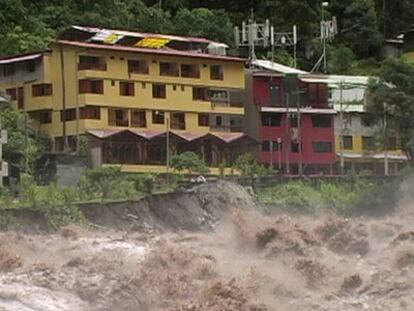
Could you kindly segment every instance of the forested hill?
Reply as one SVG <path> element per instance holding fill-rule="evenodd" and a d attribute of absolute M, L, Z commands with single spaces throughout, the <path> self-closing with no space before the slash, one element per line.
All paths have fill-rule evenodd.
<path fill-rule="evenodd" d="M 299 64 L 307 70 L 319 55 L 320 43 L 317 39 L 322 8 L 321 0 L 181 0 L 25 0 L 0 0 L 0 55 L 5 55 L 46 48 L 56 32 L 71 24 L 88 25 L 151 32 L 201 36 L 226 42 L 233 46 L 233 27 L 239 24 L 250 15 L 250 9 L 254 8 L 255 16 L 260 21 L 269 18 L 279 31 L 290 30 L 293 24 L 298 24 L 300 42 L 299 49 Z M 331 0 L 326 14 L 337 16 L 340 33 L 328 50 L 331 57 L 331 72 L 339 71 L 343 72 L 357 67 L 361 69 L 366 63 L 378 61 L 378 51 L 385 37 L 390 37 L 408 28 L 414 21 L 414 0 Z M 289 52 L 278 49 L 276 57 L 277 60 L 289 65 L 292 60 Z M 263 53 L 262 57 L 269 56 Z"/>

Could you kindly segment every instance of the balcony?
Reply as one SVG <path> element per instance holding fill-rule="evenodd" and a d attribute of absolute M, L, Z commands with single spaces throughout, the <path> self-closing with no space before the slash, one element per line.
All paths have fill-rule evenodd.
<path fill-rule="evenodd" d="M 171 122 L 170 128 L 174 130 L 185 130 L 186 128 L 185 122 Z"/>
<path fill-rule="evenodd" d="M 107 66 L 106 63 L 97 63 L 99 64 L 93 63 L 79 63 L 78 66 L 78 70 L 92 70 L 105 71 L 107 70 Z"/>

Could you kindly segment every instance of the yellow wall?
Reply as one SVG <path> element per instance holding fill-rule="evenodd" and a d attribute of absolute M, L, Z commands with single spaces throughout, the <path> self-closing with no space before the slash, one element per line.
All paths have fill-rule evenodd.
<path fill-rule="evenodd" d="M 343 151 L 347 153 L 357 153 L 372 152 L 370 153 L 377 152 L 382 152 L 382 150 L 367 151 L 363 149 L 362 142 L 362 136 L 358 135 L 353 135 L 353 144 L 352 149 L 344 149 Z M 340 144 L 340 136 L 336 136 L 335 138 L 336 146 L 335 145 L 337 154 L 341 151 Z M 387 150 L 392 154 L 401 155 L 404 153 L 400 150 Z"/>
<path fill-rule="evenodd" d="M 69 46 L 63 46 L 63 57 L 64 73 L 62 78 L 62 66 L 60 45 L 52 44 L 52 51 L 44 54 L 43 61 L 43 76 L 41 80 L 24 84 L 26 109 L 29 112 L 40 110 L 53 110 L 52 117 L 52 124 L 44 124 L 39 127 L 48 132 L 51 137 L 62 137 L 63 125 L 60 119 L 60 112 L 63 106 L 63 93 L 65 93 L 65 101 L 66 109 L 77 108 L 87 105 L 101 106 L 101 120 L 77 120 L 66 122 L 66 135 L 74 135 L 84 133 L 86 129 L 102 129 L 111 128 L 108 124 L 108 107 L 125 108 L 133 108 L 146 110 L 147 129 L 165 131 L 166 125 L 152 124 L 152 110 L 166 111 L 165 115 L 169 118 L 169 112 L 177 111 L 186 112 L 186 132 L 203 133 L 208 131 L 209 127 L 198 127 L 198 113 L 208 113 L 243 116 L 244 108 L 225 106 L 217 106 L 208 101 L 194 101 L 192 86 L 199 86 L 231 90 L 244 89 L 244 66 L 243 62 L 203 59 L 185 57 L 167 56 L 155 54 L 144 54 L 98 50 L 90 50 Z M 164 61 L 188 64 L 194 63 L 199 64 L 200 72 L 200 78 L 165 77 L 159 75 L 159 61 Z M 107 71 L 89 70 L 77 70 L 78 59 L 80 54 L 106 57 Z M 104 79 L 104 94 L 78 94 L 78 80 L 86 78 Z M 149 75 L 128 74 L 127 59 L 147 59 L 149 66 Z M 31 85 L 39 83 L 53 83 L 53 95 L 33 98 L 31 92 Z M 119 81 L 135 81 L 135 96 L 131 97 L 119 95 Z M 152 82 L 167 84 L 167 99 L 152 99 Z M 222 65 L 224 70 L 224 79 L 220 81 L 210 79 L 210 65 Z M 0 85 L 0 89 L 22 86 L 22 82 L 17 81 L 11 85 Z M 65 81 L 63 89 L 62 79 Z M 174 85 L 177 90 L 172 90 Z"/>

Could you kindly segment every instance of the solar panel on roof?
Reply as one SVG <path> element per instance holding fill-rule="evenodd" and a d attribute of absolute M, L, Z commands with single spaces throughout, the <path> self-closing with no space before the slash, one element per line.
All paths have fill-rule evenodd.
<path fill-rule="evenodd" d="M 171 41 L 170 39 L 162 38 L 146 37 L 148 38 L 144 38 L 135 44 L 136 47 L 153 48 L 157 49 L 160 48 L 164 47 L 167 43 Z"/>

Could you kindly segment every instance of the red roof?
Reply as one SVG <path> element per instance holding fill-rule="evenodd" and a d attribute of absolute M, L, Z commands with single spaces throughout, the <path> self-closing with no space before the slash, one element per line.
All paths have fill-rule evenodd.
<path fill-rule="evenodd" d="M 105 50 L 110 50 L 130 52 L 134 52 L 150 54 L 170 55 L 175 56 L 184 56 L 198 58 L 211 59 L 227 61 L 232 61 L 243 62 L 246 60 L 241 58 L 235 57 L 216 55 L 209 54 L 205 53 L 185 51 L 174 50 L 170 49 L 153 49 L 134 47 L 125 46 L 107 45 L 91 43 L 81 42 L 62 40 L 57 40 L 56 43 L 73 46 Z"/>
<path fill-rule="evenodd" d="M 185 132 L 180 132 L 170 131 L 170 134 L 174 135 L 183 139 L 189 142 L 199 139 L 208 137 L 212 137 L 217 138 L 226 143 L 230 143 L 242 138 L 254 139 L 244 133 L 205 133 L 205 134 Z M 117 129 L 106 129 L 102 130 L 88 130 L 88 133 L 94 136 L 102 139 L 107 138 L 120 133 L 125 133 L 127 132 L 146 139 L 149 140 L 166 134 L 166 132 L 161 132 L 145 130 L 118 129 Z"/>

